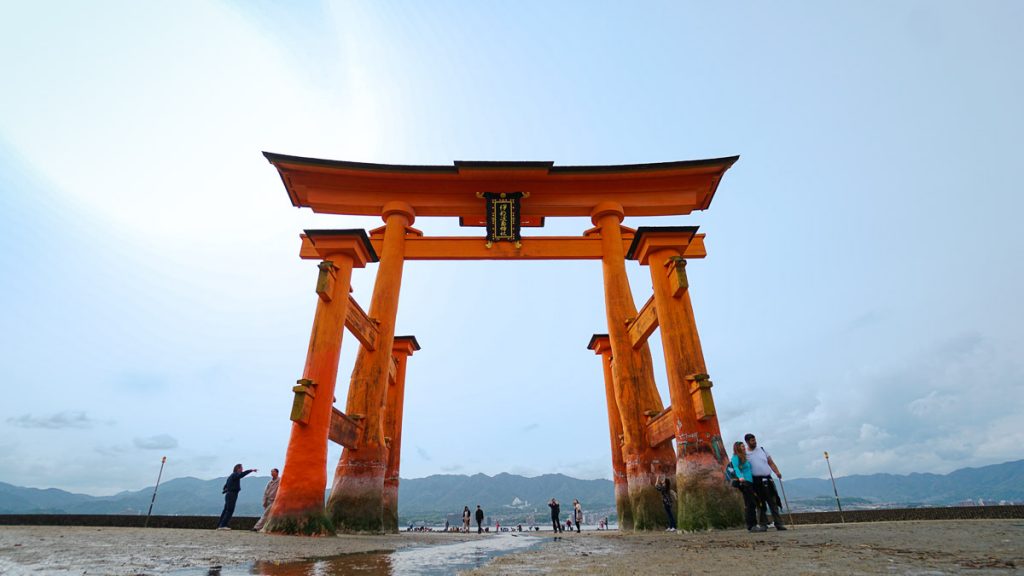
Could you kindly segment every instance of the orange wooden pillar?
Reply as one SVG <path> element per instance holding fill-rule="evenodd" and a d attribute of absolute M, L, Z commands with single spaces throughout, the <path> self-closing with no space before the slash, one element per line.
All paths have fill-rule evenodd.
<path fill-rule="evenodd" d="M 398 497 L 405 383 L 407 359 L 420 348 L 415 336 L 398 336 L 394 338 L 393 353 L 395 364 L 395 378 L 389 381 L 385 412 L 385 428 L 387 432 L 388 456 L 384 482 L 383 505 L 383 519 L 385 531 L 395 533 L 399 532 L 398 515 Z"/>
<path fill-rule="evenodd" d="M 609 338 L 607 334 L 594 334 L 587 348 L 601 356 L 602 361 L 611 446 L 611 455 L 614 484 L 614 491 L 619 530 L 633 530 L 632 509 L 630 503 L 625 465 L 622 454 L 622 423 L 619 412 L 614 387 L 612 367 L 612 352 Z"/>
<path fill-rule="evenodd" d="M 345 411 L 350 417 L 364 420 L 358 448 L 344 448 L 335 472 L 335 478 L 327 506 L 330 519 L 338 531 L 379 533 L 385 529 L 383 518 L 383 495 L 388 452 L 385 440 L 385 408 L 389 371 L 391 366 L 395 325 L 404 260 L 405 238 L 415 217 L 412 207 L 402 202 L 388 202 L 383 209 L 383 246 L 368 315 L 378 321 L 378 340 L 374 349 L 360 348 L 350 383 Z"/>
<path fill-rule="evenodd" d="M 645 342 L 634 349 L 627 330 L 627 322 L 638 315 L 626 274 L 621 222 L 625 216 L 622 205 L 612 202 L 603 202 L 594 208 L 591 214 L 593 222 L 599 231 L 602 242 L 602 263 L 609 337 L 613 360 L 612 364 L 613 380 L 623 433 L 623 452 L 634 530 L 650 530 L 664 528 L 667 524 L 660 495 L 653 485 L 659 475 L 674 475 L 674 457 L 670 440 L 653 446 L 647 434 L 646 414 L 662 412 L 663 404 L 655 386 L 649 347 Z"/>
<path fill-rule="evenodd" d="M 688 531 L 729 526 L 740 522 L 737 492 L 725 483 L 723 471 L 727 454 L 723 445 L 718 421 L 711 392 L 712 383 L 708 377 L 691 304 L 683 254 L 696 232 L 696 227 L 640 227 L 627 256 L 649 267 L 653 285 L 654 301 L 663 347 L 669 388 L 676 429 L 677 458 L 676 467 L 679 527 Z"/>
<path fill-rule="evenodd" d="M 353 267 L 364 267 L 367 262 L 377 260 L 364 230 L 337 230 L 337 251 L 327 255 L 321 264 L 317 285 L 318 300 L 302 380 L 294 387 L 295 397 L 291 417 L 293 423 L 278 494 L 272 509 L 272 516 L 263 529 L 267 532 L 314 535 L 333 533 L 333 528 L 324 511 L 324 490 L 326 486 L 327 444 L 344 324 L 348 309 L 351 276 Z"/>

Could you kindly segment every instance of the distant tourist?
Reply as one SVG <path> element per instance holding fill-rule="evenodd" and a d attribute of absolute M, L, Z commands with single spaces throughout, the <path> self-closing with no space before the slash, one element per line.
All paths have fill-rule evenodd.
<path fill-rule="evenodd" d="M 776 465 L 764 447 L 759 447 L 756 438 L 753 434 L 749 433 L 744 436 L 746 443 L 747 458 L 750 462 L 755 492 L 758 498 L 758 511 L 760 517 L 766 519 L 765 503 L 770 508 L 776 530 L 787 530 L 783 524 L 780 512 L 780 500 L 774 483 L 771 477 L 772 471 L 781 481 L 781 475 Z"/>
<path fill-rule="evenodd" d="M 752 532 L 763 532 L 767 529 L 757 522 L 757 498 L 754 487 L 751 466 L 746 454 L 745 444 L 739 441 L 734 443 L 731 463 L 735 477 L 735 486 L 741 492 L 744 502 L 746 527 Z"/>
<path fill-rule="evenodd" d="M 245 476 L 258 470 L 254 469 L 244 470 L 242 464 L 236 464 L 231 475 L 227 479 L 222 491 L 225 496 L 225 505 L 218 524 L 218 530 L 230 530 L 228 524 L 232 518 L 240 489 L 240 480 Z"/>
<path fill-rule="evenodd" d="M 448 519 L 446 518 L 444 529 L 445 533 L 449 531 L 450 524 Z"/>
<path fill-rule="evenodd" d="M 577 531 L 577 533 L 581 533 L 581 526 L 583 519 L 583 514 L 580 502 L 576 499 L 574 499 L 574 514 Z"/>
<path fill-rule="evenodd" d="M 552 498 L 548 504 L 551 510 L 551 516 L 554 533 L 560 533 L 564 531 L 560 521 L 560 506 L 558 502 L 555 498 Z"/>
<path fill-rule="evenodd" d="M 677 493 L 671 488 L 671 481 L 667 478 L 660 476 L 656 482 L 655 487 L 661 495 L 664 508 L 668 518 L 669 527 L 665 531 L 672 532 L 676 532 L 676 520 L 673 508 L 677 500 Z"/>
<path fill-rule="evenodd" d="M 475 515 L 475 519 L 478 526 L 478 534 L 483 533 L 482 525 L 485 515 L 480 505 L 478 505 L 476 509 Z"/>
<path fill-rule="evenodd" d="M 471 512 L 468 506 L 465 506 L 462 517 L 463 523 L 463 531 L 468 533 L 470 529 L 471 516 Z"/>
<path fill-rule="evenodd" d="M 257 531 L 262 529 L 269 517 L 271 508 L 276 498 L 280 482 L 279 475 L 279 471 L 276 467 L 271 470 L 271 478 L 265 489 L 263 497 L 263 504 L 264 510 L 263 514 L 252 530 Z"/>

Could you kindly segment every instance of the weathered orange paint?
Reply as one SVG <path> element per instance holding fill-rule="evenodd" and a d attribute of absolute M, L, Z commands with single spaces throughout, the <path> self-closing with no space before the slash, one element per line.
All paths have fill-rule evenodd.
<path fill-rule="evenodd" d="M 602 259 L 601 240 L 597 235 L 587 237 L 553 236 L 524 237 L 519 248 L 511 243 L 495 243 L 489 248 L 477 237 L 406 237 L 405 260 L 598 260 Z M 317 236 L 324 231 L 308 230 L 301 237 L 300 257 L 304 259 L 322 259 L 321 252 L 330 249 L 332 238 Z M 704 234 L 696 234 L 687 247 L 684 256 L 690 259 L 705 258 Z M 375 235 L 369 239 L 377 251 L 382 250 L 383 240 Z M 632 233 L 623 232 L 623 247 L 628 249 L 633 239 Z"/>
<path fill-rule="evenodd" d="M 623 434 L 622 423 L 616 399 L 612 367 L 612 351 L 610 341 L 607 334 L 595 334 L 592 338 L 588 348 L 601 356 L 604 380 L 611 448 L 611 456 L 616 507 L 619 528 L 623 530 L 633 530 L 632 509 L 629 496 L 625 465 L 622 452 L 622 440 Z"/>
<path fill-rule="evenodd" d="M 394 340 L 393 355 L 397 363 L 397 372 L 394 381 L 389 383 L 385 411 L 385 429 L 390 440 L 388 448 L 388 457 L 384 483 L 383 502 L 383 518 L 385 531 L 398 533 L 398 495 L 404 404 L 405 383 L 408 357 L 421 348 L 414 336 L 396 336 Z"/>
<path fill-rule="evenodd" d="M 322 534 L 331 532 L 329 522 L 324 522 L 323 491 L 326 484 L 327 443 L 345 318 L 347 313 L 352 267 L 362 267 L 376 256 L 366 249 L 365 236 L 349 236 L 332 252 L 325 255 L 334 266 L 335 278 L 330 301 L 318 298 L 303 376 L 315 384 L 316 393 L 307 424 L 293 423 L 281 477 L 280 488 L 272 510 L 272 517 L 263 529 L 268 532 L 298 532 Z"/>
<path fill-rule="evenodd" d="M 657 288 L 655 298 L 640 321 L 625 272 L 625 252 L 636 253 L 645 265 L 660 252 L 691 258 L 705 257 L 704 236 L 690 229 L 683 239 L 652 235 L 638 247 L 635 231 L 621 226 L 624 217 L 678 215 L 708 208 L 723 174 L 739 157 L 639 165 L 563 167 L 547 162 L 456 162 L 454 166 L 398 166 L 321 160 L 264 153 L 280 174 L 293 205 L 324 213 L 382 216 L 386 226 L 371 232 L 372 248 L 382 254 L 369 314 L 377 325 L 376 335 L 366 315 L 348 314 L 363 345 L 359 352 L 347 398 L 346 414 L 360 423 L 357 442 L 345 448 L 337 468 L 326 515 L 343 531 L 395 530 L 405 370 L 404 359 L 393 366 L 394 328 L 404 260 L 601 259 L 609 334 L 602 350 L 617 496 L 622 526 L 643 531 L 664 526 L 660 497 L 652 486 L 656 476 L 675 472 L 677 465 L 662 417 L 652 433 L 648 417 L 665 411 L 654 383 L 650 349 L 646 341 L 655 325 L 653 315 L 663 327 L 664 286 Z M 719 434 L 709 395 L 701 398 L 702 419 L 697 418 L 691 396 L 679 390 L 679 377 L 704 372 L 703 356 L 686 287 L 676 275 L 669 284 L 674 299 L 665 316 L 673 326 L 667 331 L 666 354 L 676 354 L 670 377 L 681 462 L 710 467 L 701 439 Z M 481 237 L 427 237 L 411 227 L 415 216 L 458 216 L 465 225 L 481 225 L 486 207 L 477 192 L 524 192 L 520 211 L 523 226 L 543 226 L 545 217 L 590 215 L 596 227 L 577 237 L 524 237 L 520 245 L 499 241 L 488 247 Z M 311 473 L 303 489 L 284 475 L 279 503 L 288 518 L 317 519 L 313 493 L 323 488 L 323 477 Z M 324 259 L 347 241 L 332 230 L 309 230 L 302 236 L 301 257 Z M 323 462 L 327 444 L 304 441 L 308 431 L 297 437 L 295 424 L 286 470 L 305 470 L 299 448 L 304 446 Z M 329 297 L 325 292 L 321 305 L 344 306 L 339 277 Z M 324 312 L 340 342 L 337 309 Z M 333 395 L 319 388 L 316 407 Z M 312 342 L 319 338 L 320 304 Z M 632 341 L 627 327 L 632 320 L 636 324 Z M 679 478 L 690 478 L 685 465 Z M 311 417 L 307 427 L 322 421 Z M 691 459 L 691 445 L 698 448 Z"/>
<path fill-rule="evenodd" d="M 474 220 L 484 217 L 484 203 L 475 196 L 475 192 L 527 192 L 531 195 L 521 204 L 522 217 L 589 216 L 593 206 L 609 201 L 619 203 L 626 216 L 655 216 L 678 215 L 708 208 L 721 178 L 738 157 L 679 162 L 610 166 L 555 166 L 550 162 L 457 162 L 452 166 L 404 166 L 358 163 L 287 156 L 264 152 L 265 157 L 277 168 L 294 206 L 311 208 L 315 212 L 360 215 L 380 215 L 382 205 L 389 200 L 400 200 L 410 205 L 418 216 L 451 216 Z"/>
<path fill-rule="evenodd" d="M 607 320 L 613 359 L 612 366 L 613 380 L 623 431 L 623 454 L 635 530 L 649 530 L 667 526 L 661 500 L 653 485 L 659 475 L 674 474 L 674 456 L 670 442 L 654 448 L 650 446 L 646 434 L 646 411 L 661 412 L 664 407 L 655 385 L 650 350 L 646 343 L 637 349 L 632 348 L 626 322 L 638 315 L 625 270 L 625 257 L 620 226 L 623 218 L 622 206 L 616 203 L 606 202 L 595 207 L 592 212 L 592 222 L 599 228 L 603 250 L 602 267 L 604 282 Z"/>
<path fill-rule="evenodd" d="M 717 416 L 700 419 L 695 411 L 691 384 L 692 376 L 706 373 L 706 367 L 698 336 L 688 289 L 683 289 L 677 297 L 669 278 L 678 266 L 686 266 L 682 254 L 693 232 L 670 228 L 640 228 L 636 239 L 634 254 L 641 263 L 649 266 L 663 347 L 671 405 L 677 425 L 676 432 L 677 458 L 676 467 L 677 483 L 682 500 L 684 489 L 706 491 L 724 485 L 723 466 L 727 455 L 722 444 Z M 690 506 L 734 506 L 734 501 L 713 499 L 700 499 Z M 698 517 L 721 516 L 715 511 L 700 510 Z M 680 505 L 680 516 L 688 512 Z"/>
<path fill-rule="evenodd" d="M 379 533 L 385 529 L 383 521 L 383 493 L 388 454 L 385 442 L 384 413 L 404 259 L 404 246 L 408 227 L 414 222 L 415 214 L 407 204 L 390 201 L 382 210 L 386 225 L 378 270 L 368 315 L 378 321 L 378 341 L 375 351 L 360 347 L 350 383 L 345 413 L 363 415 L 363 436 L 356 451 L 345 447 L 336 469 L 334 481 L 327 507 L 329 516 L 338 531 Z"/>

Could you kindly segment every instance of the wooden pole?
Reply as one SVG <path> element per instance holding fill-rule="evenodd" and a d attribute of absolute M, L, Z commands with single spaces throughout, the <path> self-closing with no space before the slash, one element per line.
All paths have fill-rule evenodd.
<path fill-rule="evenodd" d="M 384 206 L 383 217 L 385 222 L 383 246 L 368 315 L 378 321 L 378 339 L 375 349 L 360 348 L 349 386 L 346 413 L 351 417 L 362 418 L 364 425 L 357 449 L 344 448 L 335 472 L 335 477 L 327 507 L 331 520 L 338 531 L 378 533 L 385 531 L 383 516 L 383 490 L 388 457 L 384 422 L 386 397 L 404 260 L 404 241 L 409 226 L 413 223 L 415 215 L 411 207 L 403 203 L 391 202 Z"/>
<path fill-rule="evenodd" d="M 647 437 L 646 414 L 661 412 L 664 407 L 654 383 L 650 350 L 646 343 L 634 350 L 627 329 L 627 321 L 638 316 L 626 273 L 621 224 L 624 215 L 621 205 L 609 201 L 596 206 L 592 212 L 592 221 L 599 230 L 602 240 L 602 267 L 604 282 L 607 320 L 613 359 L 612 366 L 613 380 L 623 431 L 623 456 L 632 511 L 634 530 L 649 530 L 662 529 L 668 525 L 661 498 L 653 484 L 659 476 L 674 474 L 675 458 L 669 441 L 652 448 Z"/>

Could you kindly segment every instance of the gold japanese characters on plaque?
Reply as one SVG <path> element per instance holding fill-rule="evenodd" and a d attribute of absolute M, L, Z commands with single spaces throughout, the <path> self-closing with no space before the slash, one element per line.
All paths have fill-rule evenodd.
<path fill-rule="evenodd" d="M 506 192 L 500 193 L 478 192 L 476 197 L 486 199 L 486 246 L 490 249 L 494 242 L 503 241 L 513 242 L 516 248 L 521 248 L 521 227 L 520 200 L 529 196 L 529 192 Z"/>

